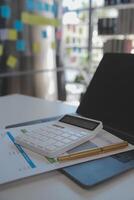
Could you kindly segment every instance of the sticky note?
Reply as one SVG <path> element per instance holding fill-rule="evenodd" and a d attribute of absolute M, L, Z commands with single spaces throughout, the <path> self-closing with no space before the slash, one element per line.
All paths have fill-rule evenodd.
<path fill-rule="evenodd" d="M 52 42 L 51 43 L 51 47 L 52 49 L 56 49 L 56 42 L 54 41 Z"/>
<path fill-rule="evenodd" d="M 4 49 L 2 44 L 0 44 L 0 56 L 4 55 L 3 54 L 3 49 Z"/>
<path fill-rule="evenodd" d="M 44 10 L 44 4 L 40 1 L 38 2 L 36 2 L 36 6 L 35 6 L 37 11 L 41 11 L 40 12 Z"/>
<path fill-rule="evenodd" d="M 43 38 L 47 38 L 48 34 L 47 36 L 47 31 L 45 30 L 43 31 L 42 32 L 42 36 Z"/>
<path fill-rule="evenodd" d="M 18 34 L 16 30 L 14 29 L 9 29 L 8 32 L 8 39 L 11 40 L 17 40 L 18 36 Z"/>
<path fill-rule="evenodd" d="M 39 42 L 35 42 L 34 44 L 33 42 L 33 52 L 36 53 L 40 53 L 41 49 L 41 46 Z"/>
<path fill-rule="evenodd" d="M 6 63 L 7 65 L 8 66 L 12 68 L 15 68 L 17 64 L 17 58 L 14 56 L 10 55 L 8 58 Z"/>
<path fill-rule="evenodd" d="M 4 41 L 8 39 L 8 29 L 0 29 L 0 40 Z"/>
<path fill-rule="evenodd" d="M 11 16 L 11 9 L 8 5 L 5 5 L 1 6 L 1 16 L 4 18 L 9 19 Z"/>
<path fill-rule="evenodd" d="M 18 40 L 16 43 L 16 50 L 19 51 L 25 51 L 26 45 L 24 40 Z"/>
<path fill-rule="evenodd" d="M 29 25 L 37 25 L 35 26 L 40 25 L 38 26 L 43 25 L 49 25 L 54 26 L 56 27 L 60 25 L 60 21 L 54 18 L 50 18 L 36 14 L 32 14 L 27 12 L 22 12 L 21 17 L 22 22 Z"/>
<path fill-rule="evenodd" d="M 35 5 L 34 0 L 26 0 L 26 9 L 29 11 L 34 11 L 35 9 Z"/>
<path fill-rule="evenodd" d="M 58 5 L 55 4 L 51 5 L 51 11 L 55 16 L 57 12 L 57 6 Z"/>
<path fill-rule="evenodd" d="M 18 31 L 22 31 L 24 28 L 24 23 L 23 25 L 22 21 L 18 20 L 15 20 L 14 24 L 14 28 Z"/>
<path fill-rule="evenodd" d="M 49 4 L 47 3 L 44 4 L 44 9 L 45 11 L 49 11 Z"/>

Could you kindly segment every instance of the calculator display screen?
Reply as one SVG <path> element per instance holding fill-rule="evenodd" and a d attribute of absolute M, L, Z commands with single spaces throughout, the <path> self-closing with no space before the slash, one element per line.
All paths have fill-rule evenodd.
<path fill-rule="evenodd" d="M 90 130 L 93 130 L 100 124 L 97 122 L 85 119 L 82 118 L 69 115 L 66 115 L 61 119 L 58 121 L 62 122 L 72 125 L 82 128 Z"/>

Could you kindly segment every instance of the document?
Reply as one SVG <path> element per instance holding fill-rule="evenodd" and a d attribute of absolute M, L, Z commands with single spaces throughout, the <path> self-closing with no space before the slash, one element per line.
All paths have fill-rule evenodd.
<path fill-rule="evenodd" d="M 35 175 L 43 173 L 68 166 L 100 158 L 108 156 L 114 154 L 134 149 L 134 146 L 129 144 L 128 146 L 122 149 L 102 154 L 100 154 L 93 156 L 69 161 L 61 162 L 57 160 L 59 159 L 53 158 L 47 158 L 31 151 L 15 143 L 15 137 L 18 133 L 18 129 L 20 129 L 20 127 L 18 128 L 15 128 L 9 129 L 5 134 L 5 130 L 1 130 L 0 133 L 0 184 L 8 183 L 9 182 Z M 84 150 L 91 149 L 95 147 L 99 147 L 112 144 L 121 142 L 122 140 L 113 135 L 106 131 L 102 130 L 98 135 L 91 140 L 65 153 L 65 155 L 68 155 L 72 153 Z M 25 126 L 25 129 L 28 129 L 38 125 L 33 125 L 31 126 Z"/>

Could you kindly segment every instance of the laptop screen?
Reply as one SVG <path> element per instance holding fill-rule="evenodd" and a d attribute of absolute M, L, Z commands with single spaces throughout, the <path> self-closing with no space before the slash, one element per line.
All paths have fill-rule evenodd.
<path fill-rule="evenodd" d="M 100 63 L 97 69 L 93 78 L 90 83 L 84 96 L 83 97 L 81 102 L 77 110 L 77 113 L 83 116 L 91 118 L 102 121 L 104 126 L 112 127 L 110 128 L 121 131 L 134 136 L 134 54 L 105 54 Z"/>

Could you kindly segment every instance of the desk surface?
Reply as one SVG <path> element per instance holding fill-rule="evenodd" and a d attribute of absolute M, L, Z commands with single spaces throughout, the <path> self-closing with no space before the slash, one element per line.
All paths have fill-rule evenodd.
<path fill-rule="evenodd" d="M 115 199 L 130 200 L 134 200 L 134 193 L 133 189 L 134 183 L 134 169 L 128 172 L 110 180 L 94 187 L 89 190 L 85 190 L 81 188 L 65 176 L 60 173 L 61 172 L 56 171 L 45 174 L 32 177 L 8 184 L 0 187 L 0 200 L 61 200 L 85 200 L 89 199 L 94 200 L 111 200 Z M 36 98 L 19 95 L 13 95 L 0 98 L 0 127 L 4 128 L 2 127 L 12 124 L 17 123 L 54 116 L 62 114 L 74 112 L 75 108 L 64 104 L 60 102 L 50 102 Z M 106 170 L 106 166 L 104 166 L 104 170 Z"/>

